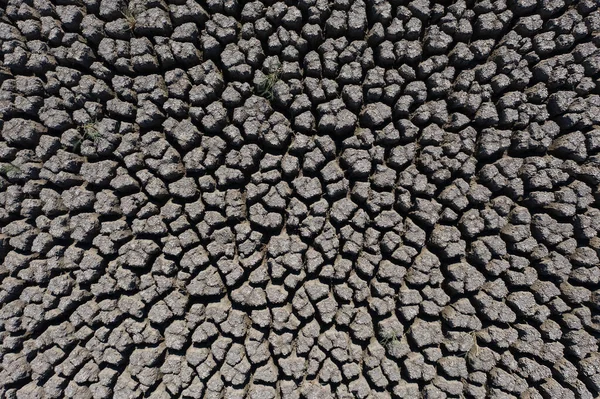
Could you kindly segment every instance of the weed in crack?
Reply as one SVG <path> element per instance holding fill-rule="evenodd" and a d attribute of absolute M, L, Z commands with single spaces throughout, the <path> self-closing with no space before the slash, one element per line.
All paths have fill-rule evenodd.
<path fill-rule="evenodd" d="M 74 151 L 80 148 L 82 143 L 87 139 L 95 143 L 102 137 L 102 135 L 96 126 L 98 121 L 92 121 L 80 126 L 81 132 L 81 137 L 74 146 Z"/>
<path fill-rule="evenodd" d="M 273 94 L 274 86 L 280 78 L 282 70 L 281 66 L 277 66 L 275 70 L 264 77 L 256 86 L 256 94 L 265 98 L 269 100 L 269 101 L 273 99 Z"/>
<path fill-rule="evenodd" d="M 136 19 L 132 12 L 129 8 L 125 8 L 121 13 L 126 20 L 127 22 L 129 31 L 133 34 L 136 24 Z"/>
<path fill-rule="evenodd" d="M 394 345 L 399 342 L 401 336 L 402 335 L 394 331 L 383 333 L 380 340 L 381 345 L 385 348 L 389 350 Z"/>
<path fill-rule="evenodd" d="M 470 349 L 464 353 L 464 357 L 466 358 L 469 354 L 473 353 L 475 357 L 479 355 L 479 346 L 477 340 L 477 333 L 478 332 L 474 331 L 470 333 L 469 334 L 473 341 L 473 343 Z"/>
<path fill-rule="evenodd" d="M 11 163 L 6 163 L 8 164 L 4 164 L 0 165 L 0 175 L 7 177 L 9 177 L 8 175 L 12 173 L 14 174 L 18 174 L 22 173 L 22 170 L 17 166 Z"/>

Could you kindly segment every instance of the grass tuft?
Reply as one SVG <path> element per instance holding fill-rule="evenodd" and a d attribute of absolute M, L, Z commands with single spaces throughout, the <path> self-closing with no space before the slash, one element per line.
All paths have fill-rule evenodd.
<path fill-rule="evenodd" d="M 278 66 L 275 70 L 264 77 L 262 81 L 259 82 L 256 86 L 257 94 L 269 100 L 273 100 L 273 90 L 276 83 L 280 78 L 282 71 L 281 66 Z"/>
<path fill-rule="evenodd" d="M 22 170 L 17 166 L 11 163 L 6 163 L 8 164 L 4 164 L 0 165 L 0 175 L 2 175 L 8 178 L 8 174 L 13 173 L 17 174 L 18 173 L 22 173 Z"/>
<path fill-rule="evenodd" d="M 81 138 L 77 142 L 74 147 L 75 151 L 80 148 L 83 141 L 88 140 L 92 141 L 95 145 L 102 136 L 100 132 L 97 127 L 97 121 L 92 121 L 80 126 Z"/>
<path fill-rule="evenodd" d="M 471 347 L 468 351 L 464 353 L 464 357 L 466 358 L 469 354 L 473 353 L 474 357 L 479 355 L 479 347 L 477 339 L 477 333 L 478 332 L 474 331 L 470 333 L 469 334 L 473 341 L 473 343 Z"/>
<path fill-rule="evenodd" d="M 389 350 L 391 346 L 392 346 L 400 341 L 401 335 L 402 334 L 392 331 L 389 332 L 384 334 L 382 334 L 380 341 L 379 341 L 383 347 Z"/>
<path fill-rule="evenodd" d="M 136 25 L 136 19 L 132 12 L 129 8 L 125 8 L 121 13 L 126 20 L 128 24 L 129 30 L 132 34 Z"/>

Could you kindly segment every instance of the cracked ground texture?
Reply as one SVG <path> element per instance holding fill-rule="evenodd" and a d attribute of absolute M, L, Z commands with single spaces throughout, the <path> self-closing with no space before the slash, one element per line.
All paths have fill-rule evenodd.
<path fill-rule="evenodd" d="M 9 399 L 272 398 L 499 398 L 592 399 L 600 397 L 600 5 L 597 0 L 332 0 L 3 0 L 0 13 L 0 397 Z"/>

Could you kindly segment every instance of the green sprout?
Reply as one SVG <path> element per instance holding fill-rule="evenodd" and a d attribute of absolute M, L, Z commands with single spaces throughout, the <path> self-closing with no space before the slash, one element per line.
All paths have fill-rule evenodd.
<path fill-rule="evenodd" d="M 100 132 L 97 127 L 97 121 L 92 121 L 80 126 L 82 136 L 77 142 L 74 147 L 74 149 L 80 148 L 82 143 L 87 139 L 95 143 L 103 136 Z"/>
<path fill-rule="evenodd" d="M 132 33 L 136 25 L 136 19 L 132 12 L 129 8 L 125 8 L 125 10 L 121 12 L 121 13 L 126 20 L 128 24 L 129 30 Z"/>
<path fill-rule="evenodd" d="M 384 333 L 380 336 L 382 337 L 380 341 L 380 342 L 385 348 L 389 350 L 391 347 L 399 342 L 401 337 L 401 334 L 394 331 L 389 331 L 391 332 Z"/>
<path fill-rule="evenodd" d="M 269 100 L 273 100 L 273 94 L 274 86 L 280 78 L 282 70 L 281 66 L 277 66 L 275 70 L 267 75 L 258 83 L 256 87 L 258 95 L 263 97 Z"/>
<path fill-rule="evenodd" d="M 473 331 L 468 334 L 472 337 L 473 343 L 470 349 L 466 352 L 465 351 L 464 357 L 466 357 L 473 352 L 474 356 L 478 356 L 480 347 L 479 347 L 477 339 L 477 331 Z"/>
<path fill-rule="evenodd" d="M 2 164 L 0 167 L 0 175 L 2 175 L 8 178 L 8 174 L 12 173 L 16 174 L 18 173 L 22 173 L 22 170 L 17 166 L 11 163 L 6 163 L 8 164 Z"/>

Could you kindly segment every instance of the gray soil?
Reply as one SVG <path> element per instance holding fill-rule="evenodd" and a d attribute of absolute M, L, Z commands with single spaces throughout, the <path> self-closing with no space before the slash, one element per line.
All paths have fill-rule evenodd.
<path fill-rule="evenodd" d="M 596 0 L 3 0 L 0 5 L 0 399 L 275 398 L 493 398 L 592 399 L 600 397 L 600 5 Z"/>

